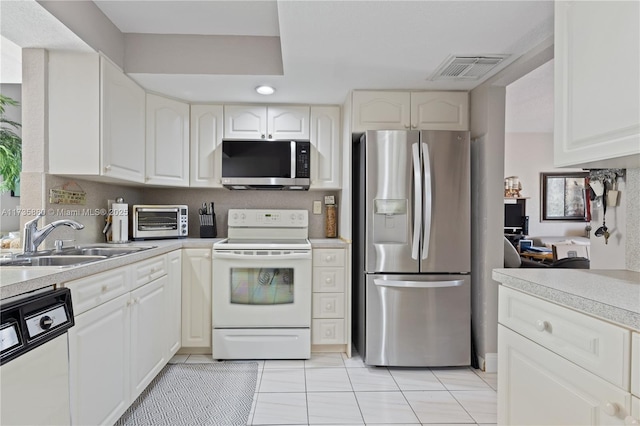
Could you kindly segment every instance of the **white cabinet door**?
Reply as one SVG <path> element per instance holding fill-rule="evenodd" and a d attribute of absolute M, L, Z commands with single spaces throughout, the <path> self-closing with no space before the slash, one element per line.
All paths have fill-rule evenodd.
<path fill-rule="evenodd" d="M 625 167 L 640 164 L 640 69 L 640 3 L 636 1 L 626 2 L 609 2 L 557 1 L 555 5 L 554 60 L 555 123 L 554 132 L 554 162 L 557 167 L 594 164 L 599 167 Z M 595 27 L 603 30 L 594 31 Z M 626 156 L 633 156 L 634 161 Z"/>
<path fill-rule="evenodd" d="M 311 157 L 311 182 L 310 189 L 341 189 L 340 173 L 341 169 L 340 118 L 340 107 L 326 106 L 312 106 L 310 111 L 311 117 L 310 129 Z"/>
<path fill-rule="evenodd" d="M 631 395 L 558 355 L 536 344 L 499 324 L 498 329 L 498 348 L 500 355 L 498 381 L 498 424 L 507 425 L 624 425 L 624 418 L 630 414 Z"/>
<path fill-rule="evenodd" d="M 189 104 L 147 93 L 146 102 L 147 107 L 146 116 L 146 183 L 150 184 L 180 186 L 189 186 Z"/>
<path fill-rule="evenodd" d="M 182 250 L 177 250 L 167 254 L 167 283 L 165 299 L 167 324 L 166 325 L 166 333 L 168 340 L 168 352 L 165 357 L 168 361 L 181 348 L 181 296 L 182 292 L 181 288 L 182 272 Z"/>
<path fill-rule="evenodd" d="M 113 425 L 130 405 L 129 371 L 130 365 L 130 323 L 129 292 L 119 297 L 75 317 L 75 325 L 69 331 L 69 352 L 72 425 Z"/>
<path fill-rule="evenodd" d="M 145 91 L 105 58 L 101 57 L 101 114 L 102 118 L 101 129 L 102 175 L 134 182 L 144 182 L 145 172 Z"/>
<path fill-rule="evenodd" d="M 267 139 L 267 110 L 265 106 L 252 106 L 230 105 L 224 105 L 224 118 L 225 122 L 224 129 L 224 137 L 227 139 Z"/>
<path fill-rule="evenodd" d="M 183 249 L 182 278 L 182 347 L 210 347 L 212 336 L 212 274 L 211 249 Z"/>
<path fill-rule="evenodd" d="M 406 130 L 410 129 L 410 109 L 411 105 L 410 92 L 364 91 L 355 91 L 353 94 L 353 115 L 352 132 L 363 132 L 367 130 Z"/>
<path fill-rule="evenodd" d="M 307 106 L 269 106 L 267 109 L 267 135 L 268 139 L 272 139 L 309 140 L 309 128 L 310 108 Z"/>
<path fill-rule="evenodd" d="M 190 146 L 191 150 L 190 173 L 190 187 L 221 188 L 221 168 L 223 128 L 223 105 L 191 105 L 191 111 Z"/>
<path fill-rule="evenodd" d="M 166 308 L 165 293 L 168 279 L 166 275 L 131 292 L 131 375 L 131 402 L 133 402 L 148 385 L 167 362 L 165 358 L 166 350 Z"/>
<path fill-rule="evenodd" d="M 467 92 L 411 92 L 411 126 L 413 129 L 426 130 L 449 130 L 466 131 L 469 127 L 469 109 L 468 96 Z"/>

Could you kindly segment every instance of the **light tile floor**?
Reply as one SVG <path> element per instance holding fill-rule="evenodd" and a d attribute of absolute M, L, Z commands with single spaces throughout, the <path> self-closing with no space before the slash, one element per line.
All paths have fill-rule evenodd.
<path fill-rule="evenodd" d="M 419 424 L 432 426 L 489 425 L 496 424 L 497 375 L 470 368 L 405 368 L 367 367 L 356 353 L 351 359 L 340 353 L 313 353 L 310 360 L 273 360 L 259 361 L 257 385 L 248 425 L 375 425 L 379 426 L 390 425 L 398 426 Z M 171 363 L 192 363 L 215 362 L 210 355 L 176 355 Z"/>

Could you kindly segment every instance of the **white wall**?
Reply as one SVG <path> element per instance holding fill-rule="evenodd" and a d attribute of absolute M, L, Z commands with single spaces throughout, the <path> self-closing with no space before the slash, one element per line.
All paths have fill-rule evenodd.
<path fill-rule="evenodd" d="M 582 169 L 572 169 L 566 168 L 560 169 L 553 167 L 553 133 L 505 133 L 505 155 L 504 176 L 518 176 L 522 185 L 521 195 L 528 198 L 526 202 L 526 213 L 529 217 L 529 236 L 585 236 L 585 230 L 586 222 L 541 222 L 541 199 L 540 172 L 561 172 L 582 171 Z M 507 97 L 507 109 L 508 107 L 508 95 Z"/>

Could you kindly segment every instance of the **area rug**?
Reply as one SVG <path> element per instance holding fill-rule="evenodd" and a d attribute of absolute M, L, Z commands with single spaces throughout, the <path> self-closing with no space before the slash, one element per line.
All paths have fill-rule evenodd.
<path fill-rule="evenodd" d="M 246 425 L 250 412 L 256 385 L 258 364 L 254 362 L 243 362 L 241 363 L 169 364 L 163 369 L 116 423 L 116 425 L 144 426 L 204 425 L 219 426 Z"/>

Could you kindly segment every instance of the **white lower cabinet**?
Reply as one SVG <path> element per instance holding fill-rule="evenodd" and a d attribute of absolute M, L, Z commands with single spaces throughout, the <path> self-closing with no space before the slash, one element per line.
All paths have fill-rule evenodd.
<path fill-rule="evenodd" d="M 348 343 L 347 323 L 345 319 L 350 313 L 347 294 L 345 290 L 345 250 L 333 248 L 313 248 L 312 316 L 311 337 L 312 345 L 344 345 Z M 322 350 L 317 346 L 314 350 Z"/>
<path fill-rule="evenodd" d="M 181 336 L 182 306 L 181 302 L 182 292 L 181 286 L 182 278 L 182 250 L 177 250 L 167 254 L 167 272 L 166 295 L 165 300 L 166 306 L 165 310 L 168 323 L 166 331 L 168 337 L 167 352 L 166 359 L 170 360 L 173 355 L 175 355 L 181 346 Z"/>
<path fill-rule="evenodd" d="M 498 336 L 499 344 L 498 399 L 498 425 L 625 425 L 624 419 L 630 412 L 630 403 L 631 395 L 560 356 L 538 345 L 499 324 Z"/>
<path fill-rule="evenodd" d="M 212 272 L 211 249 L 184 249 L 182 261 L 182 347 L 211 348 L 212 330 Z"/>
<path fill-rule="evenodd" d="M 131 359 L 130 376 L 132 381 L 131 386 L 131 400 L 136 399 L 168 361 L 165 357 L 166 353 L 165 300 L 165 286 L 167 282 L 167 276 L 162 277 L 131 292 Z"/>
<path fill-rule="evenodd" d="M 501 285 L 499 299 L 498 351 L 499 356 L 498 385 L 498 425 L 624 425 L 632 414 L 632 396 L 630 392 L 630 374 L 631 334 L 629 330 Z"/>
<path fill-rule="evenodd" d="M 175 296 L 175 287 L 180 288 L 179 282 L 180 272 L 176 267 L 175 252 L 62 284 L 71 289 L 73 299 L 78 308 L 74 311 L 76 324 L 69 331 L 69 351 L 72 425 L 99 425 L 115 423 L 131 404 L 167 363 L 172 349 L 177 351 L 175 339 L 176 322 L 180 312 L 171 311 L 170 299 Z M 179 305 L 179 299 L 172 302 Z"/>
<path fill-rule="evenodd" d="M 99 425 L 115 423 L 130 404 L 129 374 L 130 368 L 130 297 L 128 293 L 75 317 L 75 324 L 69 331 L 70 384 L 71 400 L 71 417 L 73 425 Z"/>

